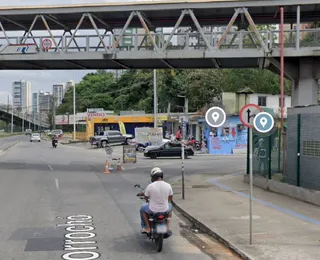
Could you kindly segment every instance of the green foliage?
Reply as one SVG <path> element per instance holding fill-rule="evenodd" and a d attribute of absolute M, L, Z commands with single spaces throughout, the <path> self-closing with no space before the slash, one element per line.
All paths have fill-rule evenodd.
<path fill-rule="evenodd" d="M 218 70 L 212 69 L 183 69 L 174 70 L 173 75 L 169 69 L 157 70 L 157 85 L 158 105 L 159 111 L 166 112 L 170 103 L 171 112 L 183 112 L 184 98 L 178 96 L 186 96 L 189 100 L 189 111 L 197 111 L 207 104 L 211 103 L 214 97 L 219 97 L 222 91 L 235 92 L 248 87 L 258 93 L 265 93 L 276 94 L 280 93 L 280 81 L 279 76 L 267 70 L 251 69 L 222 69 Z M 147 113 L 152 113 L 153 109 L 153 70 L 127 70 L 117 80 L 112 73 L 103 71 L 87 74 L 80 83 L 76 85 L 76 102 L 77 112 L 84 112 L 89 108 L 103 108 L 107 110 L 113 110 L 117 112 L 121 110 L 143 110 Z M 57 110 L 57 114 L 73 113 L 73 91 L 71 88 L 65 96 L 64 102 Z M 290 94 L 290 82 L 286 81 L 286 93 Z"/>

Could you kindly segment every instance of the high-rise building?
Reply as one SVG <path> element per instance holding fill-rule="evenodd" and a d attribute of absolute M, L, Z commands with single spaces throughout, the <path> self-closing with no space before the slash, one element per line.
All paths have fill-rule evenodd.
<path fill-rule="evenodd" d="M 57 84 L 53 85 L 53 96 L 55 99 L 55 105 L 57 108 L 60 104 L 61 105 L 63 99 L 65 94 L 65 84 L 63 83 L 59 84 Z"/>
<path fill-rule="evenodd" d="M 13 99 L 13 108 L 19 110 L 23 113 L 30 113 L 32 110 L 32 101 L 31 84 L 30 82 L 22 80 L 18 81 L 14 81 L 13 84 L 13 89 L 12 93 Z"/>
<path fill-rule="evenodd" d="M 40 114 L 48 114 L 52 109 L 52 100 L 53 96 L 50 92 L 46 92 L 40 91 L 38 96 L 39 100 L 39 110 Z"/>
<path fill-rule="evenodd" d="M 35 114 L 39 113 L 39 93 L 32 93 L 32 108 L 33 114 Z"/>

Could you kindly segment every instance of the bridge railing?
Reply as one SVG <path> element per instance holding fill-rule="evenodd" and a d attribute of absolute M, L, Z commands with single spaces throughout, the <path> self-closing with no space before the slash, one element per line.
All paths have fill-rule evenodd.
<path fill-rule="evenodd" d="M 70 36 L 66 35 L 60 36 L 55 35 L 52 39 L 48 33 L 41 36 L 29 37 L 23 43 L 38 45 L 37 52 L 48 52 L 52 53 L 59 52 L 78 52 L 135 51 L 160 51 L 187 50 L 216 50 L 225 51 L 231 49 L 259 49 L 265 45 L 270 50 L 279 48 L 280 31 L 270 30 L 272 31 L 259 31 L 262 41 L 262 43 L 254 32 L 244 31 L 237 31 L 229 32 L 218 48 L 216 48 L 224 32 L 210 32 L 204 33 L 205 40 L 199 32 L 178 32 L 173 34 L 170 39 L 170 33 L 152 33 L 149 35 L 146 33 L 128 34 L 124 34 L 117 46 L 117 41 L 121 35 L 117 34 L 113 35 L 110 34 L 104 35 L 101 40 L 97 35 L 91 34 Z M 300 48 L 320 47 L 320 29 L 305 29 L 300 31 L 300 35 L 299 44 Z M 296 48 L 296 30 L 285 30 L 285 48 Z M 4 45 L 8 44 L 8 40 L 13 44 L 19 44 L 24 37 L 20 36 L 18 37 L 0 37 L 0 45 Z M 45 39 L 51 39 L 52 43 L 52 47 L 48 50 L 42 49 L 42 41 Z"/>
<path fill-rule="evenodd" d="M 41 125 L 45 127 L 48 127 L 49 125 L 46 119 L 42 118 L 44 117 L 37 114 L 33 115 L 34 114 L 27 114 L 20 112 L 17 110 L 13 110 L 13 114 L 15 117 L 19 117 L 19 118 L 32 123 L 36 125 Z M 11 115 L 12 111 L 10 106 L 9 110 L 7 105 L 0 104 L 0 111 L 6 112 L 7 113 Z"/>

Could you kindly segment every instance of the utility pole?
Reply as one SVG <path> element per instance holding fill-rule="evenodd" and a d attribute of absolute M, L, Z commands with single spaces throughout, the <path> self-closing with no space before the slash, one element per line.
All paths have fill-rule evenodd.
<path fill-rule="evenodd" d="M 25 114 L 26 113 L 22 112 L 22 133 L 24 133 L 24 129 L 25 119 Z"/>
<path fill-rule="evenodd" d="M 10 99 L 10 96 L 8 93 L 7 102 L 7 113 L 9 113 L 9 108 L 10 104 L 9 106 Z M 6 125 L 6 131 L 9 132 L 9 122 L 7 122 Z"/>
<path fill-rule="evenodd" d="M 11 105 L 11 133 L 13 133 L 13 98 L 12 96 Z"/>
<path fill-rule="evenodd" d="M 184 114 L 183 118 L 182 135 L 181 146 L 182 168 L 182 198 L 184 201 L 185 197 L 185 171 L 184 167 L 185 153 L 185 149 L 183 141 L 186 140 L 187 127 L 188 121 L 188 98 L 185 96 L 178 95 L 178 97 L 180 97 L 184 98 Z"/>
<path fill-rule="evenodd" d="M 76 84 L 74 84 L 73 89 L 73 115 L 74 113 L 73 119 L 74 129 L 73 140 L 76 140 Z"/>
<path fill-rule="evenodd" d="M 55 127 L 56 124 L 55 123 L 56 109 L 56 98 L 54 93 L 53 98 L 53 108 L 52 123 L 52 130 L 53 130 L 57 129 Z"/>
<path fill-rule="evenodd" d="M 156 69 L 154 69 L 153 72 L 153 79 L 154 95 L 154 128 L 157 128 L 158 127 L 157 120 L 157 86 Z"/>

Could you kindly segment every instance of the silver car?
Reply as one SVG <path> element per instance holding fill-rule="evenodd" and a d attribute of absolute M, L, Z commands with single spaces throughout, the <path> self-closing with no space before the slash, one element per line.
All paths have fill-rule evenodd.
<path fill-rule="evenodd" d="M 41 138 L 39 133 L 32 133 L 31 135 L 30 142 L 35 142 L 33 141 L 40 142 L 41 142 Z"/>

